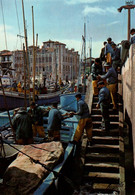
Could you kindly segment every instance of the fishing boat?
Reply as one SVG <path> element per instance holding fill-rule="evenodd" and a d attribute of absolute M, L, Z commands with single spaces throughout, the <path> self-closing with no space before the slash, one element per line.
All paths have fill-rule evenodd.
<path fill-rule="evenodd" d="M 18 107 L 23 107 L 25 103 L 24 98 L 25 100 L 25 97 L 23 93 L 7 91 L 5 91 L 5 95 L 7 104 L 8 105 L 8 109 L 14 109 Z M 66 87 L 62 87 L 64 88 L 60 90 L 52 93 L 46 94 L 41 94 L 35 95 L 35 99 L 36 103 L 40 106 L 42 105 L 46 105 L 50 104 L 55 101 L 59 102 L 60 100 L 60 99 L 59 95 L 64 92 L 63 91 L 67 90 L 69 86 L 64 86 Z M 4 92 L 0 91 L 0 103 L 1 101 L 0 108 L 1 112 L 2 110 L 6 110 L 5 102 L 4 98 L 3 93 Z M 28 95 L 26 96 L 27 106 L 29 106 L 29 97 Z M 32 98 L 32 93 L 31 96 Z"/>
<path fill-rule="evenodd" d="M 36 189 L 33 189 L 33 193 L 36 194 L 51 194 L 53 190 L 54 191 L 56 190 L 55 183 L 61 175 L 63 170 L 66 170 L 68 166 L 69 166 L 75 152 L 75 146 L 72 146 L 74 145 L 68 142 L 73 139 L 74 134 L 78 123 L 78 119 L 74 116 L 70 118 L 68 118 L 62 121 L 62 124 L 60 132 L 61 138 L 61 142 L 64 149 L 64 155 L 61 161 L 50 171 L 49 172 L 47 177 L 41 180 L 37 186 L 36 185 Z M 14 144 L 12 139 L 7 139 L 6 142 L 10 144 L 8 145 L 9 144 L 4 144 L 5 151 L 7 150 L 8 152 L 4 152 L 8 154 L 6 155 L 5 153 L 5 161 L 6 159 L 10 159 L 8 162 L 8 164 L 15 159 L 19 151 L 17 149 L 17 151 L 11 147 L 11 151 L 10 149 L 10 145 L 14 146 L 16 148 L 16 146 L 18 146 Z M 69 107 L 71 106 L 74 100 L 74 104 L 77 105 L 77 101 L 75 101 L 75 94 L 73 94 L 69 96 L 68 94 L 68 104 L 67 102 L 66 106 L 62 106 L 63 104 L 63 98 L 64 100 L 67 96 L 67 94 L 60 96 L 60 102 L 62 103 L 59 108 L 63 114 L 67 112 L 67 110 L 70 111 Z M 1 125 L 2 123 L 1 130 L 7 127 L 8 117 L 6 114 L 6 112 L 2 112 L 4 113 L 1 113 L 0 118 L 2 121 L 2 116 L 3 118 L 3 124 L 0 120 Z M 48 134 L 47 130 L 48 116 L 44 117 L 44 127 L 46 135 Z M 35 137 L 34 139 L 36 144 L 38 144 L 42 142 L 44 140 L 41 138 Z M 10 114 L 12 118 L 13 112 L 14 111 L 10 111 Z M 20 148 L 17 147 L 19 150 L 23 147 L 19 145 Z M 8 129 L 5 131 L 10 131 L 10 129 Z M 3 136 L 4 138 L 4 134 L 3 132 Z"/>

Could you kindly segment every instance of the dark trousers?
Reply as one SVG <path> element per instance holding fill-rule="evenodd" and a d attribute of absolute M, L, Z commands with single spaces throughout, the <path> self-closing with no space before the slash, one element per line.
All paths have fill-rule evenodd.
<path fill-rule="evenodd" d="M 100 105 L 102 117 L 102 126 L 104 126 L 106 131 L 109 131 L 110 127 L 110 123 L 109 112 L 109 104 L 107 104 L 101 103 Z"/>

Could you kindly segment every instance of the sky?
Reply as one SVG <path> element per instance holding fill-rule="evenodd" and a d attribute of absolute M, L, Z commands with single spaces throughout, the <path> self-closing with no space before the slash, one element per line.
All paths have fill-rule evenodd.
<path fill-rule="evenodd" d="M 38 34 L 38 44 L 41 48 L 43 42 L 50 40 L 65 43 L 67 48 L 69 49 L 73 48 L 81 54 L 82 50 L 82 35 L 84 35 L 84 23 L 86 23 L 86 53 L 89 58 L 89 48 L 92 47 L 92 57 L 99 57 L 101 48 L 103 47 L 103 42 L 107 40 L 108 37 L 111 37 L 116 44 L 122 41 L 127 39 L 127 10 L 123 9 L 121 13 L 116 10 L 123 5 L 125 5 L 125 0 L 24 0 L 25 17 L 28 35 L 28 44 L 29 46 L 33 44 L 32 21 L 32 5 L 34 10 L 34 24 L 35 34 Z M 18 35 L 24 36 L 24 30 L 22 8 L 22 0 L 0 0 L 0 50 L 6 49 L 6 41 L 7 43 L 7 49 L 13 51 L 13 50 L 22 49 L 22 43 L 24 42 L 24 38 L 19 37 Z M 135 10 L 131 10 L 131 28 L 135 28 Z M 5 25 L 5 31 L 4 28 L 4 23 Z"/>

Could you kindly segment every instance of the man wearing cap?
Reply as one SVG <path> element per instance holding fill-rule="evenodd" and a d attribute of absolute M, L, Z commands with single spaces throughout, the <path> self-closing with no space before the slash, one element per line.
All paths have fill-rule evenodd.
<path fill-rule="evenodd" d="M 107 83 L 106 87 L 109 89 L 113 105 L 113 109 L 117 109 L 116 95 L 117 91 L 117 87 L 118 77 L 116 72 L 114 68 L 110 66 L 112 65 L 109 64 L 107 64 L 105 65 L 107 72 L 105 75 L 98 75 L 98 79 L 106 79 Z"/>
<path fill-rule="evenodd" d="M 93 95 L 98 95 L 98 90 L 97 85 L 98 79 L 97 78 L 98 74 L 102 74 L 102 65 L 100 59 L 101 58 L 97 58 L 96 57 L 95 62 L 92 66 L 91 71 L 92 81 L 93 91 Z"/>
<path fill-rule="evenodd" d="M 105 87 L 105 85 L 103 81 L 99 81 L 101 82 L 98 82 L 98 88 L 100 89 L 99 94 L 99 100 L 96 106 L 96 108 L 99 108 L 100 106 L 102 117 L 102 121 L 101 128 L 105 130 L 105 131 L 109 131 L 110 127 L 109 111 L 110 98 L 110 94 L 108 89 L 109 88 Z"/>
<path fill-rule="evenodd" d="M 117 67 L 120 66 L 121 61 L 120 56 L 120 48 L 117 48 L 115 43 L 113 42 L 111 45 L 113 50 L 112 59 L 112 66 L 117 72 Z"/>
<path fill-rule="evenodd" d="M 33 135 L 34 137 L 37 136 L 37 132 L 38 134 L 38 136 L 44 138 L 45 138 L 45 133 L 43 125 L 43 116 L 44 110 L 39 107 L 39 106 L 34 103 L 36 102 L 31 102 L 30 106 L 30 110 L 28 111 L 32 118 L 33 122 L 32 128 L 33 130 Z"/>
<path fill-rule="evenodd" d="M 106 58 L 106 62 L 109 64 L 111 64 L 111 58 L 113 51 L 111 44 L 112 44 L 112 38 L 109 37 L 107 40 L 107 44 L 105 46 L 105 52 L 104 53 Z"/>
<path fill-rule="evenodd" d="M 92 120 L 90 116 L 88 105 L 81 99 L 81 94 L 79 93 L 75 95 L 77 101 L 78 109 L 76 113 L 74 112 L 73 112 L 70 114 L 77 115 L 78 115 L 80 119 L 79 120 L 76 130 L 73 140 L 74 141 L 70 141 L 70 143 L 77 144 L 80 140 L 84 131 L 85 128 L 87 135 L 89 143 L 90 146 L 92 143 Z"/>
<path fill-rule="evenodd" d="M 30 116 L 24 108 L 20 108 L 14 116 L 12 122 L 13 128 L 15 131 L 16 136 L 16 140 L 17 144 L 26 145 L 24 144 L 29 144 L 33 143 L 33 137 L 32 124 L 32 120 Z"/>
<path fill-rule="evenodd" d="M 52 108 L 49 112 L 48 123 L 47 130 L 48 128 L 48 136 L 51 141 L 51 139 L 55 141 L 60 141 L 60 136 L 61 122 L 62 120 L 67 118 L 70 117 L 65 115 L 69 115 L 67 113 L 63 114 L 59 111 L 57 105 L 58 107 L 58 103 L 57 102 L 53 102 L 55 103 L 52 103 Z"/>
<path fill-rule="evenodd" d="M 103 43 L 104 46 L 101 50 L 100 55 L 100 59 L 101 61 L 105 61 L 105 46 L 107 43 L 105 40 Z"/>
<path fill-rule="evenodd" d="M 15 79 L 12 85 L 12 91 L 17 91 L 17 84 Z"/>

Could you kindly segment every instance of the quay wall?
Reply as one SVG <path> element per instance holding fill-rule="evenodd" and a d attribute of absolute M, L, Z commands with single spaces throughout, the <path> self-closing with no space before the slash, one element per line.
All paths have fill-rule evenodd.
<path fill-rule="evenodd" d="M 134 167 L 134 171 L 135 169 L 135 134 L 135 44 L 132 44 L 129 51 L 129 56 L 125 64 L 122 68 L 122 78 L 123 88 L 122 86 L 123 94 L 123 104 L 124 118 L 127 123 L 128 123 L 129 127 L 129 136 L 131 133 L 132 137 L 132 141 L 130 144 L 133 142 L 133 149 Z"/>

